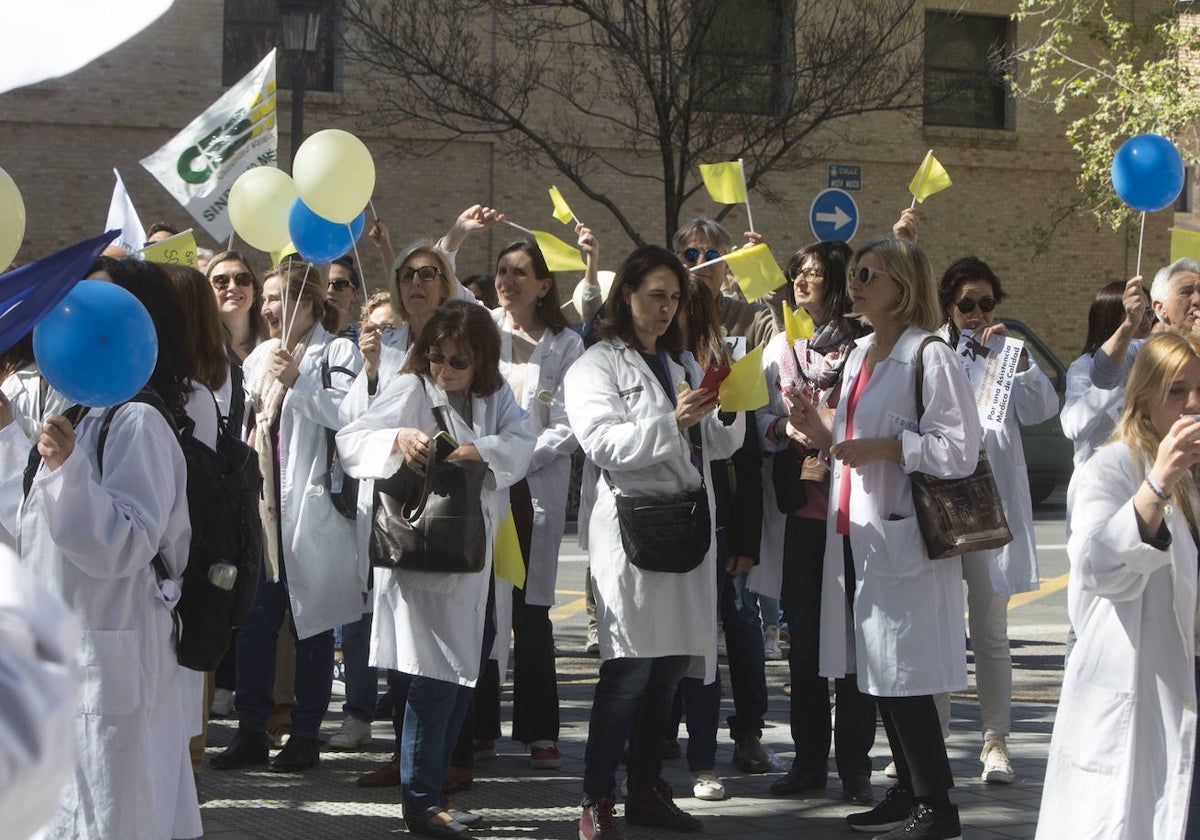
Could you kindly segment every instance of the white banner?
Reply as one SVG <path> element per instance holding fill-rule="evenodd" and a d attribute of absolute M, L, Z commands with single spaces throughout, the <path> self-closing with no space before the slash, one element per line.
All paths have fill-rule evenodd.
<path fill-rule="evenodd" d="M 146 238 L 145 230 L 130 198 L 118 170 L 114 167 L 116 182 L 110 202 L 105 231 L 117 229 L 121 231 L 120 235 L 112 244 L 132 253 L 139 251 L 144 245 Z"/>
<path fill-rule="evenodd" d="M 215 103 L 164 146 L 140 162 L 178 200 L 208 233 L 220 242 L 226 242 L 233 232 L 227 209 L 228 194 L 234 182 L 243 172 L 260 165 L 276 166 L 277 154 L 275 49 L 250 73 L 233 86 Z"/>
<path fill-rule="evenodd" d="M 1024 342 L 1015 338 L 1004 336 L 993 337 L 986 346 L 980 344 L 969 334 L 963 333 L 956 350 L 963 365 L 976 397 L 977 409 L 982 426 L 986 429 L 998 430 L 1002 427 L 1010 405 L 1011 394 Z"/>

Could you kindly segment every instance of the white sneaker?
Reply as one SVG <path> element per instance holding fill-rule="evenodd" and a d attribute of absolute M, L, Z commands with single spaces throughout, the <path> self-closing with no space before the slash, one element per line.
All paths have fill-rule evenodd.
<path fill-rule="evenodd" d="M 724 799 L 726 795 L 725 789 L 720 779 L 712 771 L 704 771 L 693 775 L 693 791 L 695 798 L 708 801 L 719 801 Z"/>
<path fill-rule="evenodd" d="M 598 631 L 597 627 L 589 627 L 587 634 L 585 646 L 585 650 L 587 654 L 599 654 Z"/>
<path fill-rule="evenodd" d="M 210 717 L 217 718 L 222 718 L 231 716 L 234 710 L 234 692 L 227 689 L 217 688 L 214 690 L 213 699 L 210 708 Z"/>
<path fill-rule="evenodd" d="M 886 777 L 895 779 L 898 778 L 898 772 L 895 761 L 891 761 L 886 767 L 884 771 Z"/>
<path fill-rule="evenodd" d="M 763 627 L 764 651 L 765 659 L 774 661 L 784 659 L 780 644 L 780 630 L 778 626 L 772 625 Z"/>
<path fill-rule="evenodd" d="M 372 737 L 372 728 L 369 722 L 362 721 L 352 716 L 347 715 L 344 720 L 340 729 L 327 741 L 327 747 L 337 750 L 353 750 L 371 743 Z"/>
<path fill-rule="evenodd" d="M 1011 784 L 1016 777 L 1011 765 L 1005 741 L 1001 740 L 987 740 L 979 758 L 983 763 L 984 767 L 981 777 L 983 781 L 992 784 Z"/>

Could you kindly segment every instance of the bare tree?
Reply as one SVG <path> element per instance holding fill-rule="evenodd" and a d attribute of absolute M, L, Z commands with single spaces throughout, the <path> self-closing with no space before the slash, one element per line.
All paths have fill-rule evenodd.
<path fill-rule="evenodd" d="M 618 202 L 603 190 L 613 174 L 644 181 L 663 197 L 663 229 L 668 239 L 678 226 L 681 206 L 700 188 L 697 164 L 744 158 L 747 183 L 764 201 L 781 202 L 759 182 L 768 172 L 807 166 L 837 140 L 839 121 L 869 112 L 911 110 L 921 108 L 923 5 L 911 0 L 556 0 L 347 0 L 343 14 L 348 52 L 370 75 L 373 94 L 370 119 L 384 125 L 404 125 L 443 142 L 482 134 L 498 139 L 508 152 L 555 168 L 582 193 L 608 209 L 635 244 L 644 240 Z"/>

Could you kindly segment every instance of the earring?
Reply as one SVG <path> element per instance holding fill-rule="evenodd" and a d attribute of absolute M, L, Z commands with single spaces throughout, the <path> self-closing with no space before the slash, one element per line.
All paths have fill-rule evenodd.
<path fill-rule="evenodd" d="M 536 304 L 536 308 L 541 309 L 544 305 L 544 297 L 538 297 Z"/>

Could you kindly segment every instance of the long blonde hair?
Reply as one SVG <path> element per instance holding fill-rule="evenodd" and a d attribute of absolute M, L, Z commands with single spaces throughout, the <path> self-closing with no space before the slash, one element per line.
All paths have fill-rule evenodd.
<path fill-rule="evenodd" d="M 1150 415 L 1151 409 L 1165 402 L 1173 384 L 1187 363 L 1194 360 L 1200 361 L 1200 337 L 1164 332 L 1152 335 L 1138 353 L 1128 376 L 1124 407 L 1110 440 L 1126 443 L 1147 472 L 1156 459 L 1162 438 L 1154 427 Z M 1174 498 L 1193 530 L 1197 527 L 1195 504 L 1196 480 L 1193 467 L 1184 476 Z"/>

